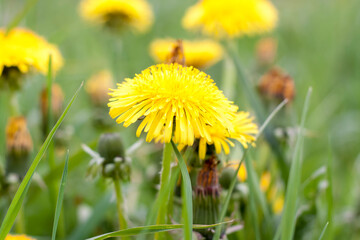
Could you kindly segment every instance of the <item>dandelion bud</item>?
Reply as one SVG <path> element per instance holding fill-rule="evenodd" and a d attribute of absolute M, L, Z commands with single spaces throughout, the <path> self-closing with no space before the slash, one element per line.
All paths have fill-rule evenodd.
<path fill-rule="evenodd" d="M 21 116 L 19 117 L 13 117 L 9 119 L 6 129 L 6 175 L 13 173 L 17 174 L 21 178 L 26 174 L 28 158 L 33 147 L 33 143 L 29 132 L 27 126 L 26 119 Z"/>
<path fill-rule="evenodd" d="M 270 38 L 264 38 L 259 40 L 256 45 L 256 56 L 258 63 L 262 66 L 268 66 L 273 64 L 276 56 L 277 50 L 277 42 L 274 38 L 268 37 Z"/>
<path fill-rule="evenodd" d="M 109 133 L 101 135 L 98 145 L 98 151 L 100 155 L 104 160 L 102 164 L 103 168 L 102 174 L 105 177 L 119 178 L 124 181 L 128 181 L 130 177 L 130 159 L 125 156 L 125 152 L 122 141 L 119 135 L 115 133 Z"/>
<path fill-rule="evenodd" d="M 63 108 L 64 96 L 63 92 L 61 88 L 58 84 L 54 84 L 52 85 L 51 96 L 51 113 L 53 117 L 54 120 L 58 119 L 61 115 Z M 48 129 L 48 95 L 47 88 L 44 88 L 41 93 L 40 102 L 42 117 L 43 134 L 47 133 Z"/>
<path fill-rule="evenodd" d="M 281 101 L 285 99 L 292 100 L 294 100 L 293 99 L 295 95 L 295 86 L 294 81 L 288 74 L 284 73 L 281 69 L 277 68 L 272 68 L 271 70 L 267 72 L 264 76 L 261 77 L 259 85 L 259 91 L 265 96 L 271 99 L 277 99 Z"/>
<path fill-rule="evenodd" d="M 89 95 L 93 104 L 97 107 L 101 107 L 106 106 L 110 98 L 108 94 L 109 92 L 109 88 L 113 88 L 114 84 L 114 82 L 113 78 L 111 74 L 108 70 L 102 70 L 91 77 L 87 82 L 85 86 L 85 90 Z"/>
<path fill-rule="evenodd" d="M 194 224 L 213 224 L 218 222 L 220 202 L 220 193 L 221 189 L 219 183 L 218 177 L 217 166 L 218 162 L 215 156 L 213 156 L 208 159 L 204 161 L 204 164 L 198 175 L 197 180 L 197 184 L 195 189 L 194 202 Z M 212 239 L 214 233 L 214 229 L 197 230 L 205 239 Z"/>

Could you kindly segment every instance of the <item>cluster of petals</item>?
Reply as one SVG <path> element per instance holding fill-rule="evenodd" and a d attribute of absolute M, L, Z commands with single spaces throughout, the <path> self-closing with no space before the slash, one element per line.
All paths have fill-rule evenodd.
<path fill-rule="evenodd" d="M 243 35 L 251 35 L 271 31 L 276 25 L 278 16 L 275 8 L 270 1 L 266 0 L 203 0 L 188 9 L 183 19 L 183 25 L 186 29 L 195 30 L 201 30 L 204 34 L 220 38 L 231 38 Z"/>
<path fill-rule="evenodd" d="M 131 79 L 127 79 L 110 93 L 111 97 L 109 104 L 111 117 L 116 119 L 117 123 L 122 123 L 126 127 L 142 119 L 136 133 L 138 137 L 143 131 L 147 133 L 146 138 L 148 142 L 154 140 L 162 142 L 168 142 L 173 141 L 181 145 L 192 146 L 195 139 L 200 139 L 200 143 L 214 144 L 217 150 L 222 146 L 227 153 L 228 151 L 223 141 L 232 145 L 228 138 L 236 139 L 245 145 L 253 140 L 252 133 L 256 133 L 257 129 L 248 114 L 243 112 L 237 113 L 238 107 L 228 100 L 217 87 L 209 75 L 193 67 L 186 67 L 176 64 L 159 64 L 146 69 Z"/>
<path fill-rule="evenodd" d="M 43 74 L 47 74 L 50 54 L 52 58 L 52 69 L 55 73 L 63 64 L 63 60 L 61 54 L 56 46 L 49 43 L 46 40 L 29 30 L 21 28 L 16 28 L 7 33 L 5 29 L 0 29 L 0 77 L 4 68 L 16 67 L 21 73 L 26 73 L 32 70 L 38 71 Z"/>

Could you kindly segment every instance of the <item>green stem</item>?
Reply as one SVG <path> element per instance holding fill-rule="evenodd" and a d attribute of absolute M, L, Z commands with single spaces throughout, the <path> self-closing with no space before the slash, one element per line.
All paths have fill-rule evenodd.
<path fill-rule="evenodd" d="M 18 214 L 16 223 L 15 228 L 16 233 L 21 234 L 22 234 L 26 233 L 25 220 L 24 210 L 24 206 L 23 205 L 20 209 Z"/>
<path fill-rule="evenodd" d="M 10 102 L 9 100 L 10 106 L 10 116 L 12 116 L 12 117 L 20 115 L 20 113 L 18 101 L 17 95 L 15 91 L 10 91 Z"/>
<path fill-rule="evenodd" d="M 160 186 L 159 193 L 158 195 L 160 196 L 162 192 L 166 191 L 166 187 L 169 181 L 170 181 L 171 173 L 172 152 L 172 148 L 171 143 L 165 143 L 164 146 L 163 153 L 163 157 L 161 173 Z M 164 201 L 166 203 L 160 206 L 157 218 L 157 224 L 164 224 L 168 222 L 166 217 L 167 215 L 168 205 L 168 201 Z M 155 234 L 155 239 L 161 239 L 164 234 L 162 233 L 157 233 L 159 234 Z M 167 196 L 168 200 L 169 196 Z"/>
<path fill-rule="evenodd" d="M 121 230 L 127 229 L 127 222 L 124 215 L 123 204 L 123 199 L 120 180 L 117 176 L 113 181 L 114 183 L 115 190 L 117 203 L 116 205 L 117 207 L 118 217 L 120 229 Z"/>

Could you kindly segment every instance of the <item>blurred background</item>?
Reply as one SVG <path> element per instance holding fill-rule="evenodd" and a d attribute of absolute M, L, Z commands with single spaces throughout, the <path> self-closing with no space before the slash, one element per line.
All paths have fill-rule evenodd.
<path fill-rule="evenodd" d="M 279 16 L 278 26 L 275 31 L 264 36 L 242 37 L 236 41 L 244 68 L 250 74 L 252 82 L 257 83 L 262 73 L 256 73 L 256 61 L 255 52 L 256 44 L 262 37 L 272 37 L 278 42 L 276 65 L 285 70 L 295 80 L 296 96 L 291 105 L 289 127 L 298 125 L 306 93 L 309 87 L 313 88 L 309 114 L 306 123 L 306 134 L 303 157 L 302 182 L 316 178 L 299 201 L 311 198 L 315 209 L 302 220 L 312 222 L 300 231 L 297 225 L 297 239 L 316 239 L 323 227 L 326 213 L 323 190 L 324 178 L 315 176 L 316 172 L 320 174 L 330 159 L 332 163 L 333 191 L 332 209 L 334 218 L 332 239 L 360 239 L 360 233 L 360 77 L 360 0 L 310 0 L 296 1 L 274 0 Z M 57 73 L 55 81 L 63 88 L 66 103 L 81 83 L 103 69 L 110 69 L 118 83 L 155 63 L 149 53 L 149 45 L 156 38 L 196 39 L 201 35 L 183 30 L 181 20 L 187 8 L 194 4 L 195 0 L 149 0 L 154 12 L 155 21 L 150 31 L 143 34 L 136 34 L 128 31 L 116 36 L 84 21 L 79 14 L 79 1 L 69 0 L 40 0 L 29 12 L 19 25 L 30 29 L 58 46 L 65 60 L 64 67 Z M 37 236 L 50 236 L 54 211 L 50 203 L 46 183 L 50 179 L 61 179 L 65 149 L 70 148 L 70 163 L 68 184 L 65 191 L 64 210 L 67 239 L 79 239 L 114 230 L 112 222 L 114 205 L 111 195 L 112 189 L 107 181 L 100 178 L 93 180 L 86 177 L 86 170 L 91 158 L 80 148 L 83 142 L 96 151 L 96 142 L 103 131 L 93 127 L 93 110 L 89 96 L 83 91 L 75 102 L 62 127 L 70 136 L 66 146 L 59 151 L 56 170 L 50 172 L 45 161 L 39 165 L 37 179 L 30 188 L 25 204 L 27 234 Z M 161 146 L 150 143 L 142 146 L 133 157 L 131 183 L 124 187 L 126 202 L 131 221 L 136 225 L 143 225 L 147 212 L 156 196 L 156 188 L 143 181 L 152 175 L 155 184 L 161 157 Z M 40 124 L 40 92 L 46 84 L 46 77 L 39 75 L 27 76 L 26 82 L 19 94 L 20 111 L 27 117 L 28 125 L 34 144 L 33 157 L 43 142 Z M 5 164 L 5 128 L 9 114 L 7 92 L 0 92 L 0 163 Z M 0 27 L 5 27 L 24 6 L 24 0 L 0 0 Z M 114 124 L 112 131 L 121 132 L 126 148 L 136 142 L 135 125 L 127 128 Z M 205 71 L 214 79 L 219 87 L 223 86 L 224 65 L 221 61 Z M 242 91 L 236 91 L 231 98 L 244 110 L 252 110 Z M 8 201 L 1 197 L 0 206 L 1 220 L 6 212 Z M 271 156 L 265 160 L 275 164 Z M 269 150 L 258 150 L 264 154 Z"/>

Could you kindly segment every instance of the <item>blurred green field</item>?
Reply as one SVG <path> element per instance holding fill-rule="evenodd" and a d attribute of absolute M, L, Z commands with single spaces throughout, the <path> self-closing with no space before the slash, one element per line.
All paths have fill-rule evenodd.
<path fill-rule="evenodd" d="M 266 35 L 278 39 L 277 65 L 287 71 L 295 80 L 296 96 L 291 108 L 287 123 L 293 127 L 298 125 L 307 90 L 311 86 L 313 90 L 306 127 L 302 174 L 302 183 L 306 182 L 317 170 L 325 166 L 330 158 L 333 163 L 332 175 L 333 183 L 333 232 L 325 239 L 360 239 L 360 94 L 360 0 L 338 0 L 296 1 L 274 0 L 279 13 L 279 24 L 275 31 Z M 154 12 L 155 21 L 150 31 L 144 34 L 125 33 L 115 37 L 99 27 L 94 26 L 81 19 L 78 9 L 79 1 L 69 0 L 39 0 L 19 25 L 30 29 L 58 46 L 66 63 L 54 80 L 63 88 L 66 103 L 81 83 L 102 69 L 111 69 L 118 83 L 126 77 L 132 77 L 154 63 L 149 54 L 149 45 L 153 39 L 168 37 L 186 39 L 192 39 L 202 37 L 182 29 L 181 21 L 186 9 L 194 4 L 196 0 L 149 0 Z M 66 229 L 66 239 L 80 239 L 116 230 L 114 201 L 111 197 L 112 188 L 108 181 L 100 179 L 90 180 L 85 177 L 90 158 L 81 148 L 82 142 L 96 149 L 96 142 L 102 132 L 92 127 L 92 106 L 88 95 L 82 90 L 62 126 L 73 132 L 68 147 L 70 151 L 70 166 L 63 207 Z M 151 183 L 144 183 L 144 179 L 156 174 L 160 168 L 162 146 L 147 142 L 133 157 L 133 172 L 130 183 L 124 187 L 127 209 L 133 226 L 144 225 L 146 215 L 156 196 L 156 190 Z M 65 157 L 62 151 L 57 159 L 58 171 L 50 173 L 44 158 L 37 171 L 40 176 L 31 186 L 25 202 L 26 233 L 44 240 L 51 236 L 54 209 L 49 200 L 48 181 L 52 179 L 60 181 Z M 315 210 L 304 219 L 304 230 L 299 225 L 294 239 L 317 239 L 326 222 L 327 211 L 324 174 L 308 186 L 308 196 L 299 197 L 299 206 L 308 202 L 308 197 L 313 200 Z M 46 76 L 32 75 L 27 78 L 25 85 L 19 94 L 21 113 L 26 116 L 34 144 L 33 157 L 43 142 L 40 125 L 39 93 L 46 84 Z M 243 67 L 249 73 L 253 73 L 256 66 L 255 55 L 255 44 L 263 36 L 241 37 L 237 42 Z M 9 95 L 0 90 L 0 163 L 5 164 L 5 127 L 9 114 L 8 103 Z M 25 0 L 0 0 L 0 27 L 5 27 L 23 7 Z M 260 165 L 277 165 L 267 146 L 265 141 L 261 139 L 251 157 Z M 114 124 L 113 130 L 121 133 L 127 148 L 137 141 L 135 134 L 136 126 L 125 128 Z M 222 89 L 223 65 L 222 61 L 206 71 L 216 82 Z M 243 91 L 236 90 L 233 99 L 241 109 L 252 111 Z M 92 209 L 94 214 L 89 223 L 79 220 L 79 211 L 87 212 Z M 9 203 L 3 197 L 0 201 L 0 218 L 4 217 Z M 254 239 L 253 233 L 248 233 L 238 239 Z M 250 75 L 254 83 L 258 82 L 259 75 Z M 286 154 L 291 155 L 293 147 L 289 147 Z"/>

